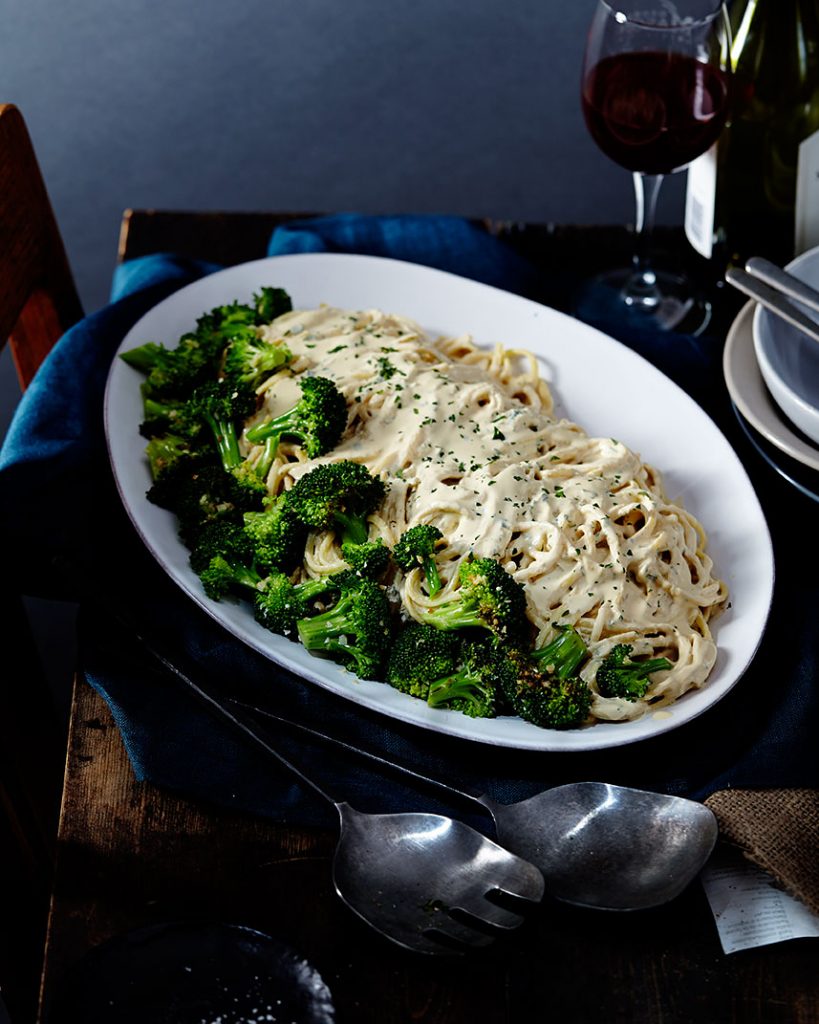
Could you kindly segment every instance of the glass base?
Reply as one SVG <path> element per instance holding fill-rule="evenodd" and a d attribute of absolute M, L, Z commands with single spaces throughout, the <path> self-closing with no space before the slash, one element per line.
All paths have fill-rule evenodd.
<path fill-rule="evenodd" d="M 607 323 L 613 328 L 681 333 L 697 336 L 705 331 L 712 317 L 712 303 L 691 280 L 682 274 L 654 269 L 641 279 L 637 278 L 633 266 L 605 272 L 583 283 L 573 297 L 572 312 L 580 319 L 604 328 Z"/>

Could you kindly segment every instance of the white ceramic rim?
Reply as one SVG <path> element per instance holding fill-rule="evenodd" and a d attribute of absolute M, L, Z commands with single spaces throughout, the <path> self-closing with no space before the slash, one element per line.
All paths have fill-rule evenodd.
<path fill-rule="evenodd" d="M 740 311 L 728 332 L 723 354 L 723 372 L 729 395 L 745 419 L 770 443 L 795 460 L 812 469 L 819 471 L 819 448 L 815 448 L 794 432 L 768 391 L 756 355 L 752 327 L 756 303 L 749 301 Z"/>
<path fill-rule="evenodd" d="M 774 324 L 777 319 L 776 314 L 768 310 L 760 304 L 755 305 L 752 328 L 754 349 L 761 374 L 776 403 L 787 418 L 812 441 L 819 444 L 819 407 L 812 404 L 794 390 L 792 386 L 775 369 L 763 340 L 761 327 L 763 319 Z M 796 272 L 806 263 L 819 260 L 819 249 L 812 249 L 803 253 L 784 268 L 791 273 Z M 798 330 L 789 326 L 789 330 Z"/>

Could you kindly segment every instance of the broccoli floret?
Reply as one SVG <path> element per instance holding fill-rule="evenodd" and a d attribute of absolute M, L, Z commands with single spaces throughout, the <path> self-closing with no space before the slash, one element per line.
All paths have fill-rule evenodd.
<path fill-rule="evenodd" d="M 182 336 L 176 348 L 168 349 L 163 345 L 150 342 L 121 354 L 122 360 L 146 375 L 145 394 L 153 399 L 178 399 L 190 393 L 192 389 L 209 378 L 215 376 L 225 342 L 223 336 L 210 326 L 215 315 L 211 314 L 198 321 L 197 330 Z"/>
<path fill-rule="evenodd" d="M 309 458 L 315 458 L 328 452 L 337 445 L 347 425 L 347 402 L 331 380 L 318 376 L 302 376 L 298 382 L 303 396 L 290 410 L 250 429 L 247 433 L 247 439 L 255 443 L 266 443 L 265 457 L 272 459 L 281 438 L 293 438 L 300 444 Z"/>
<path fill-rule="evenodd" d="M 399 691 L 424 700 L 432 707 L 457 710 L 471 717 L 493 717 L 496 712 L 496 693 L 503 660 L 494 643 L 465 640 L 455 632 L 443 631 L 422 623 L 414 622 L 404 626 L 396 638 L 388 659 L 386 681 Z"/>
<path fill-rule="evenodd" d="M 291 491 L 268 501 L 265 508 L 259 512 L 249 511 L 244 516 L 244 529 L 252 541 L 257 562 L 266 570 L 276 569 L 280 570 L 292 568 L 303 558 L 307 529 L 303 523 L 293 514 L 290 499 Z"/>
<path fill-rule="evenodd" d="M 256 396 L 251 387 L 224 380 L 207 382 L 194 391 L 188 403 L 190 414 L 206 423 L 212 433 L 220 459 L 225 470 L 229 471 L 240 465 L 242 460 L 238 445 L 237 426 L 251 415 L 256 406 Z"/>
<path fill-rule="evenodd" d="M 292 306 L 288 295 L 283 289 L 263 287 L 260 292 L 253 295 L 250 305 L 236 302 L 218 307 L 206 314 L 197 321 L 197 331 L 202 332 L 217 332 L 227 341 L 240 336 L 249 329 L 268 323 L 277 316 L 290 310 Z"/>
<path fill-rule="evenodd" d="M 197 532 L 192 544 L 189 559 L 192 570 L 199 575 L 208 568 L 213 558 L 220 555 L 230 562 L 251 565 L 255 559 L 252 542 L 245 532 L 239 520 L 223 517 L 206 522 Z"/>
<path fill-rule="evenodd" d="M 236 483 L 238 489 L 246 495 L 248 502 L 253 505 L 262 504 L 269 496 L 265 476 L 260 475 L 257 464 L 251 464 L 246 458 L 236 466 L 231 468 L 230 472 Z"/>
<path fill-rule="evenodd" d="M 307 605 L 300 597 L 296 588 L 284 573 L 273 572 L 267 577 L 265 589 L 257 594 L 254 604 L 254 613 L 256 620 L 268 630 L 286 636 L 294 634 L 297 621 L 307 613 Z"/>
<path fill-rule="evenodd" d="M 182 473 L 193 471 L 202 454 L 201 449 L 193 445 L 189 439 L 184 437 L 169 434 L 161 437 L 152 438 L 146 446 L 146 453 L 153 482 L 168 481 Z"/>
<path fill-rule="evenodd" d="M 253 601 L 255 619 L 270 631 L 284 635 L 295 634 L 298 620 L 307 615 L 311 601 L 337 586 L 332 577 L 320 577 L 294 585 L 286 574 L 275 570 L 263 577 L 257 569 L 252 545 L 243 530 L 232 523 L 212 523 L 203 532 L 191 554 L 191 565 L 200 577 L 206 592 L 212 599 L 219 600 L 230 593 L 242 593 Z"/>
<path fill-rule="evenodd" d="M 333 591 L 338 592 L 353 584 L 346 571 L 308 579 L 296 585 L 283 573 L 274 570 L 266 579 L 264 585 L 255 598 L 255 618 L 269 630 L 287 636 L 297 633 L 297 622 L 308 615 L 311 604 L 315 599 Z"/>
<path fill-rule="evenodd" d="M 520 686 L 513 703 L 513 708 L 520 717 L 541 727 L 559 729 L 566 729 L 580 726 L 588 717 L 592 701 L 592 693 L 587 684 L 577 676 L 562 679 L 544 676 L 539 684 L 532 680 L 529 685 Z"/>
<path fill-rule="evenodd" d="M 207 595 L 217 601 L 234 592 L 252 591 L 255 595 L 263 581 L 254 567 L 248 565 L 238 558 L 229 559 L 221 554 L 216 554 L 199 574 L 204 588 Z"/>
<path fill-rule="evenodd" d="M 668 670 L 673 667 L 671 662 L 664 657 L 646 660 L 639 662 L 630 659 L 632 648 L 631 644 L 616 644 L 597 669 L 596 680 L 599 693 L 605 697 L 619 697 L 632 701 L 642 698 L 646 693 L 650 684 L 649 676 L 656 671 Z"/>
<path fill-rule="evenodd" d="M 209 453 L 196 458 L 178 460 L 173 470 L 164 472 L 147 492 L 149 501 L 175 513 L 178 521 L 180 537 L 189 548 L 193 546 L 200 531 L 206 524 L 220 520 L 228 520 L 241 524 L 243 511 L 262 506 L 258 496 L 251 495 L 237 484 L 231 474 L 225 473 L 220 464 Z"/>
<path fill-rule="evenodd" d="M 386 681 L 398 691 L 426 700 L 432 683 L 450 676 L 457 670 L 460 639 L 455 633 L 446 632 L 418 622 L 410 622 L 399 631 L 388 657 Z"/>
<path fill-rule="evenodd" d="M 433 708 L 446 708 L 459 711 L 468 716 L 478 718 L 495 717 L 496 711 L 498 677 L 502 657 L 491 644 L 476 642 L 463 642 L 460 646 L 457 672 L 431 683 L 426 701 Z"/>
<path fill-rule="evenodd" d="M 393 556 L 396 563 L 405 573 L 417 567 L 422 568 L 426 578 L 429 596 L 434 597 L 441 588 L 441 581 L 434 558 L 437 543 L 443 539 L 443 533 L 436 527 L 429 524 L 419 524 L 407 530 L 398 541 L 393 550 Z"/>
<path fill-rule="evenodd" d="M 270 631 L 287 636 L 295 633 L 297 621 L 307 613 L 307 603 L 299 590 L 284 573 L 274 571 L 266 579 L 264 589 L 259 591 L 255 597 L 254 612 L 256 620 Z"/>
<path fill-rule="evenodd" d="M 204 426 L 201 420 L 192 414 L 192 410 L 186 400 L 152 396 L 146 382 L 142 384 L 143 418 L 139 428 L 140 434 L 149 439 L 169 433 L 186 438 L 192 442 L 198 442 L 204 431 Z"/>
<path fill-rule="evenodd" d="M 231 340 L 256 334 L 254 327 L 268 322 L 291 308 L 289 297 L 281 289 L 263 288 L 253 298 L 253 306 L 235 303 L 218 307 L 197 319 L 196 330 L 182 336 L 176 348 L 170 349 L 154 342 L 146 343 L 120 355 L 124 361 L 147 376 L 146 389 L 151 398 L 181 398 L 207 379 L 216 377 L 223 351 Z"/>
<path fill-rule="evenodd" d="M 588 648 L 579 633 L 573 627 L 554 625 L 557 630 L 556 636 L 543 647 L 531 652 L 531 656 L 545 674 L 562 680 L 575 675 L 578 668 L 588 656 Z"/>
<path fill-rule="evenodd" d="M 290 297 L 286 291 L 280 288 L 266 286 L 261 288 L 260 292 L 253 295 L 253 304 L 256 314 L 256 323 L 261 324 L 267 324 L 281 315 L 292 310 L 292 303 Z"/>
<path fill-rule="evenodd" d="M 365 466 L 351 461 L 320 465 L 299 479 L 287 494 L 294 515 L 307 526 L 317 529 L 335 529 L 340 532 L 342 544 L 365 544 L 369 538 L 366 517 L 378 507 L 384 498 L 386 487 L 380 479 L 371 475 Z"/>
<path fill-rule="evenodd" d="M 362 678 L 377 678 L 389 646 L 391 628 L 389 604 L 382 588 L 370 581 L 348 580 L 347 585 L 340 588 L 338 600 L 331 609 L 316 616 L 300 619 L 297 624 L 299 638 L 308 650 L 323 652 L 349 666 Z"/>
<path fill-rule="evenodd" d="M 588 686 L 576 673 L 577 668 L 588 653 L 580 635 L 570 628 L 562 628 L 556 638 L 538 651 L 528 652 L 515 645 L 498 645 L 501 662 L 498 675 L 498 691 L 508 709 L 522 718 L 541 727 L 560 729 L 576 727 L 582 724 L 588 716 L 593 696 Z"/>
<path fill-rule="evenodd" d="M 255 329 L 249 330 L 232 340 L 226 350 L 221 374 L 227 379 L 244 383 L 256 388 L 267 378 L 289 364 L 292 359 L 292 353 L 283 345 L 269 344 L 259 337 Z"/>
<path fill-rule="evenodd" d="M 120 358 L 130 366 L 147 375 L 166 362 L 172 362 L 174 350 L 169 349 L 165 346 L 154 342 L 148 342 L 120 354 Z"/>
<path fill-rule="evenodd" d="M 386 572 L 390 561 L 390 551 L 380 537 L 376 541 L 357 544 L 349 542 L 342 544 L 342 554 L 352 571 L 360 577 L 372 580 L 377 580 Z"/>
<path fill-rule="evenodd" d="M 460 587 L 457 597 L 424 611 L 421 620 L 442 630 L 452 630 L 473 627 L 487 629 L 503 640 L 522 637 L 527 629 L 525 590 L 497 561 L 489 558 L 473 558 L 462 561 L 459 570 Z"/>

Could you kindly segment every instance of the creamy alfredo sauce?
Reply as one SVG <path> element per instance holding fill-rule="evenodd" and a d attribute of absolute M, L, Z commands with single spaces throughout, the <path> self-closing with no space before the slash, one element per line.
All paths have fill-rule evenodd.
<path fill-rule="evenodd" d="M 430 340 L 413 321 L 374 310 L 354 311 L 325 308 L 287 313 L 262 330 L 269 343 L 286 345 L 294 357 L 289 370 L 263 385 L 264 407 L 248 426 L 290 408 L 299 397 L 297 378 L 302 372 L 330 377 L 348 401 L 350 424 L 340 444 L 325 459 L 299 463 L 299 450 L 283 445 L 268 482 L 275 492 L 320 461 L 356 460 L 389 482 L 386 506 L 371 519 L 373 528 L 391 547 L 407 527 L 426 521 L 440 527 L 446 539 L 439 561 L 446 587 L 432 602 L 425 593 L 419 570 L 396 579 L 397 592 L 409 615 L 450 598 L 457 583 L 457 560 L 469 553 L 498 559 L 526 588 L 529 616 L 537 628 L 539 645 L 551 635 L 555 624 L 576 626 L 589 644 L 593 655 L 583 672 L 593 689 L 597 665 L 615 643 L 631 643 L 635 657 L 664 655 L 673 662 L 672 670 L 655 674 L 645 701 L 632 702 L 595 695 L 593 715 L 610 720 L 633 718 L 704 683 L 717 653 L 706 622 L 726 600 L 725 586 L 712 575 L 703 532 L 694 518 L 665 497 L 658 474 L 615 438 L 590 438 L 575 423 L 553 419 L 551 397 L 529 354 L 478 351 L 467 338 Z M 306 571 L 324 571 L 341 559 L 331 537 L 315 538 L 306 562 Z"/>

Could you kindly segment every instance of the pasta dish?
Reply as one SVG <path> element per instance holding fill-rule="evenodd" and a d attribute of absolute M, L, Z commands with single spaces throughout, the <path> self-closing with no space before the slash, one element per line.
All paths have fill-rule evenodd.
<path fill-rule="evenodd" d="M 318 464 L 348 460 L 362 464 L 389 484 L 384 502 L 369 518 L 371 534 L 392 549 L 409 527 L 431 523 L 444 535 L 435 556 L 443 587 L 430 597 L 420 568 L 391 573 L 391 596 L 413 620 L 451 600 L 459 587 L 458 566 L 466 556 L 496 559 L 525 589 L 527 615 L 542 646 L 561 626 L 575 627 L 591 653 L 581 672 L 592 693 L 591 717 L 611 721 L 633 719 L 705 683 L 717 654 L 708 624 L 727 602 L 727 587 L 713 573 L 702 527 L 692 515 L 666 496 L 660 475 L 616 437 L 589 437 L 579 425 L 554 417 L 552 397 L 532 354 L 496 346 L 491 352 L 477 348 L 468 337 L 432 339 L 410 320 L 375 310 L 353 311 L 322 307 L 287 312 L 258 330 L 269 344 L 286 346 L 292 357 L 288 366 L 259 384 L 260 408 L 246 422 L 239 448 L 250 464 L 262 457 L 263 446 L 247 440 L 247 429 L 282 414 L 299 399 L 299 381 L 310 375 L 330 379 L 348 402 L 349 421 L 339 443 L 327 454 L 309 460 L 298 443 L 282 439 L 266 478 L 270 494 L 283 494 Z M 667 658 L 671 667 L 652 676 L 652 684 L 639 700 L 603 695 L 595 681 L 600 662 L 620 644 L 630 644 L 633 658 Z M 297 578 L 310 579 L 344 569 L 345 563 L 335 532 L 311 531 Z"/>

